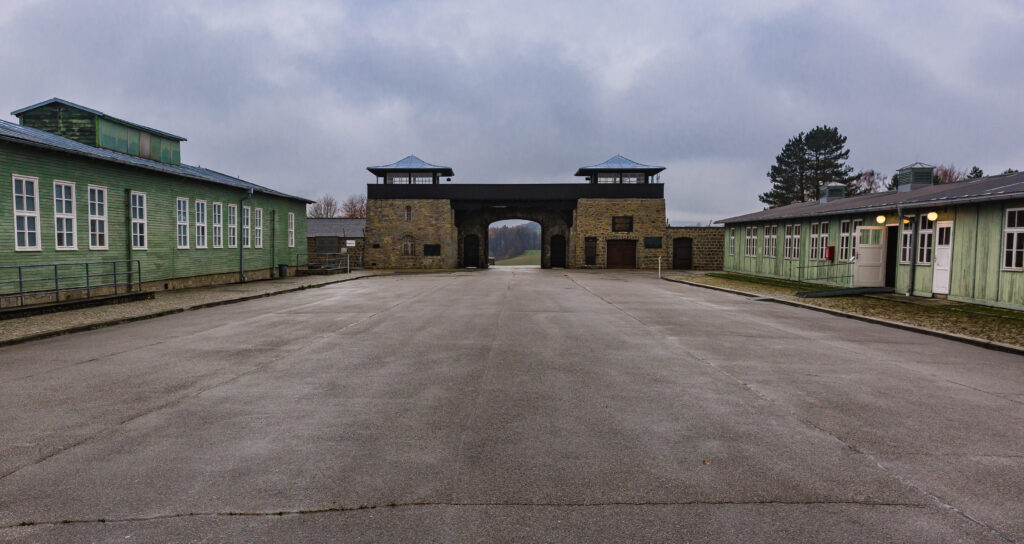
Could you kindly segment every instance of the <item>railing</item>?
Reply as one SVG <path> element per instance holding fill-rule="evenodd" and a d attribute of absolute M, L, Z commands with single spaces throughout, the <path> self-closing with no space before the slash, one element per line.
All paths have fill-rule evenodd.
<path fill-rule="evenodd" d="M 818 282 L 839 285 L 847 282 L 851 287 L 853 282 L 852 267 L 852 261 L 838 261 L 813 265 L 797 266 L 798 282 L 806 282 L 811 283 Z M 823 277 L 819 270 L 824 270 L 826 273 Z M 840 272 L 847 272 L 844 274 L 837 274 Z M 810 270 L 815 272 L 809 275 Z"/>
<path fill-rule="evenodd" d="M 349 257 L 347 253 L 315 253 L 311 254 L 299 253 L 296 256 L 296 266 L 297 270 L 301 266 L 300 261 L 305 260 L 305 266 L 310 270 L 318 269 L 321 270 L 337 270 L 343 268 L 350 270 L 349 261 Z"/>
<path fill-rule="evenodd" d="M 134 285 L 136 291 L 141 291 L 141 265 L 139 260 L 102 261 L 0 266 L 0 307 L 10 307 L 9 300 L 17 299 L 17 306 L 24 306 L 26 297 L 33 303 L 40 303 L 61 301 L 61 293 L 65 294 L 65 300 L 72 294 L 85 295 L 77 298 L 89 298 L 96 294 L 112 294 L 119 294 L 124 286 L 123 292 L 131 292 Z"/>

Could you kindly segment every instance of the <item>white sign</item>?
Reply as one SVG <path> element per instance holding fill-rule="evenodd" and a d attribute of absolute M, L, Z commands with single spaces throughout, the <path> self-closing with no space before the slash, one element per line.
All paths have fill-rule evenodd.
<path fill-rule="evenodd" d="M 355 247 L 356 245 L 356 241 L 354 240 L 346 240 L 346 246 L 349 247 Z"/>

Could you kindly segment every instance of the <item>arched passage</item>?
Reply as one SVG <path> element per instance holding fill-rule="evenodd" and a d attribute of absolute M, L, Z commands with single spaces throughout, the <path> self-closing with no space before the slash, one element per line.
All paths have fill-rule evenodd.
<path fill-rule="evenodd" d="M 456 225 L 458 230 L 460 267 L 474 266 L 487 267 L 488 245 L 488 227 L 492 222 L 514 219 L 519 219 L 536 222 L 541 226 L 541 268 L 566 267 L 567 263 L 569 230 L 572 220 L 571 210 L 567 211 L 558 207 L 528 206 L 484 205 L 466 209 L 456 208 Z"/>

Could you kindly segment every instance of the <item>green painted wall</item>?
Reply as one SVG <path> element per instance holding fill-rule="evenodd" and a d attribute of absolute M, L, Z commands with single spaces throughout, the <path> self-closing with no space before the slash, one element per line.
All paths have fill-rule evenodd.
<path fill-rule="evenodd" d="M 87 145 L 97 146 L 96 114 L 59 103 L 52 103 L 23 113 L 19 116 L 19 120 L 22 125 L 42 130 L 74 140 Z"/>
<path fill-rule="evenodd" d="M 939 214 L 937 221 L 953 221 L 952 260 L 949 295 L 950 299 L 1015 309 L 1024 309 L 1024 272 L 1002 270 L 1003 227 L 1006 209 L 1024 207 L 1024 201 L 1005 201 L 977 205 L 951 206 L 933 209 Z M 844 264 L 816 269 L 808 266 L 826 263 L 822 261 L 809 262 L 811 220 L 803 218 L 773 223 L 778 225 L 777 253 L 774 259 L 763 256 L 764 232 L 765 223 L 753 223 L 757 228 L 757 257 L 744 256 L 746 223 L 727 224 L 724 230 L 725 242 L 724 270 L 747 274 L 841 286 L 851 285 L 852 265 Z M 865 215 L 837 216 L 825 219 L 819 218 L 813 222 L 829 221 L 829 244 L 836 246 L 838 256 L 841 220 L 861 219 L 864 225 L 876 225 L 877 212 Z M 932 264 L 915 264 L 913 294 L 931 298 L 934 269 Z M 800 261 L 784 259 L 784 237 L 786 224 L 801 224 Z M 897 269 L 896 291 L 905 293 L 910 287 L 911 264 L 898 264 Z M 735 254 L 729 255 L 730 231 L 735 228 Z M 889 223 L 895 223 L 896 211 L 885 212 Z"/>
<path fill-rule="evenodd" d="M 223 248 L 212 248 L 212 203 L 222 201 L 226 217 L 228 203 L 237 204 L 246 193 L 242 190 L 218 184 L 174 177 L 142 169 L 4 142 L 0 143 L 0 265 L 59 263 L 129 259 L 140 259 L 143 282 L 210 274 L 238 272 L 239 266 L 239 248 L 227 248 L 227 228 L 225 223 Z M 305 253 L 305 202 L 256 193 L 245 205 L 264 210 L 264 241 L 262 249 L 245 249 L 245 270 L 269 269 L 277 264 L 295 264 L 297 253 Z M 39 178 L 40 241 L 41 251 L 15 251 L 12 187 L 12 174 Z M 77 250 L 55 250 L 53 180 L 75 182 Z M 89 250 L 88 189 L 89 184 L 107 187 L 109 203 L 108 216 L 109 250 Z M 127 207 L 129 190 L 146 192 L 149 238 L 147 250 L 131 250 Z M 177 249 L 176 244 L 176 197 L 189 198 L 189 249 Z M 196 199 L 207 200 L 207 249 L 195 248 L 195 214 L 194 203 Z M 288 248 L 287 212 L 295 213 L 295 247 Z M 0 272 L 0 280 L 11 279 L 11 271 Z M 52 271 L 39 271 L 43 274 L 52 275 Z"/>

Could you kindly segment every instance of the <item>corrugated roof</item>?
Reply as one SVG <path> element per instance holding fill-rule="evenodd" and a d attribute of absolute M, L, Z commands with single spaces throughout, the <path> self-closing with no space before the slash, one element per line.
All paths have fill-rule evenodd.
<path fill-rule="evenodd" d="M 889 191 L 855 196 L 823 202 L 802 202 L 720 220 L 719 223 L 727 223 L 774 220 L 888 210 L 899 208 L 918 208 L 977 202 L 1017 199 L 1024 199 L 1024 173 L 1018 173 L 981 178 L 954 183 L 928 186 L 906 192 Z"/>
<path fill-rule="evenodd" d="M 381 176 L 390 171 L 403 172 L 428 171 L 437 171 L 440 175 L 453 177 L 454 173 L 451 167 L 435 165 L 426 162 L 414 155 L 410 155 L 397 162 L 387 165 L 366 167 L 368 170 L 378 176 Z"/>
<path fill-rule="evenodd" d="M 577 176 L 586 176 L 598 171 L 621 172 L 644 172 L 654 174 L 663 171 L 666 167 L 647 165 L 639 163 L 620 155 L 616 155 L 600 164 L 580 167 L 575 174 Z"/>
<path fill-rule="evenodd" d="M 245 190 L 251 189 L 256 192 L 303 201 L 308 203 L 313 202 L 307 199 L 283 193 L 231 176 L 205 168 L 183 164 L 173 165 L 101 148 L 91 146 L 44 131 L 0 120 L 0 140 L 49 149 L 140 168 L 174 176 L 231 186 Z"/>
<path fill-rule="evenodd" d="M 183 137 L 179 136 L 163 131 L 128 121 L 112 116 L 106 114 L 97 110 L 80 105 L 69 101 L 55 97 L 11 112 L 12 115 L 20 117 L 21 114 L 53 103 L 57 103 L 83 110 L 103 118 L 139 129 L 167 138 L 179 141 L 188 141 Z"/>
<path fill-rule="evenodd" d="M 364 234 L 366 219 L 362 218 L 307 218 L 307 237 L 328 236 L 355 238 L 363 238 Z"/>

